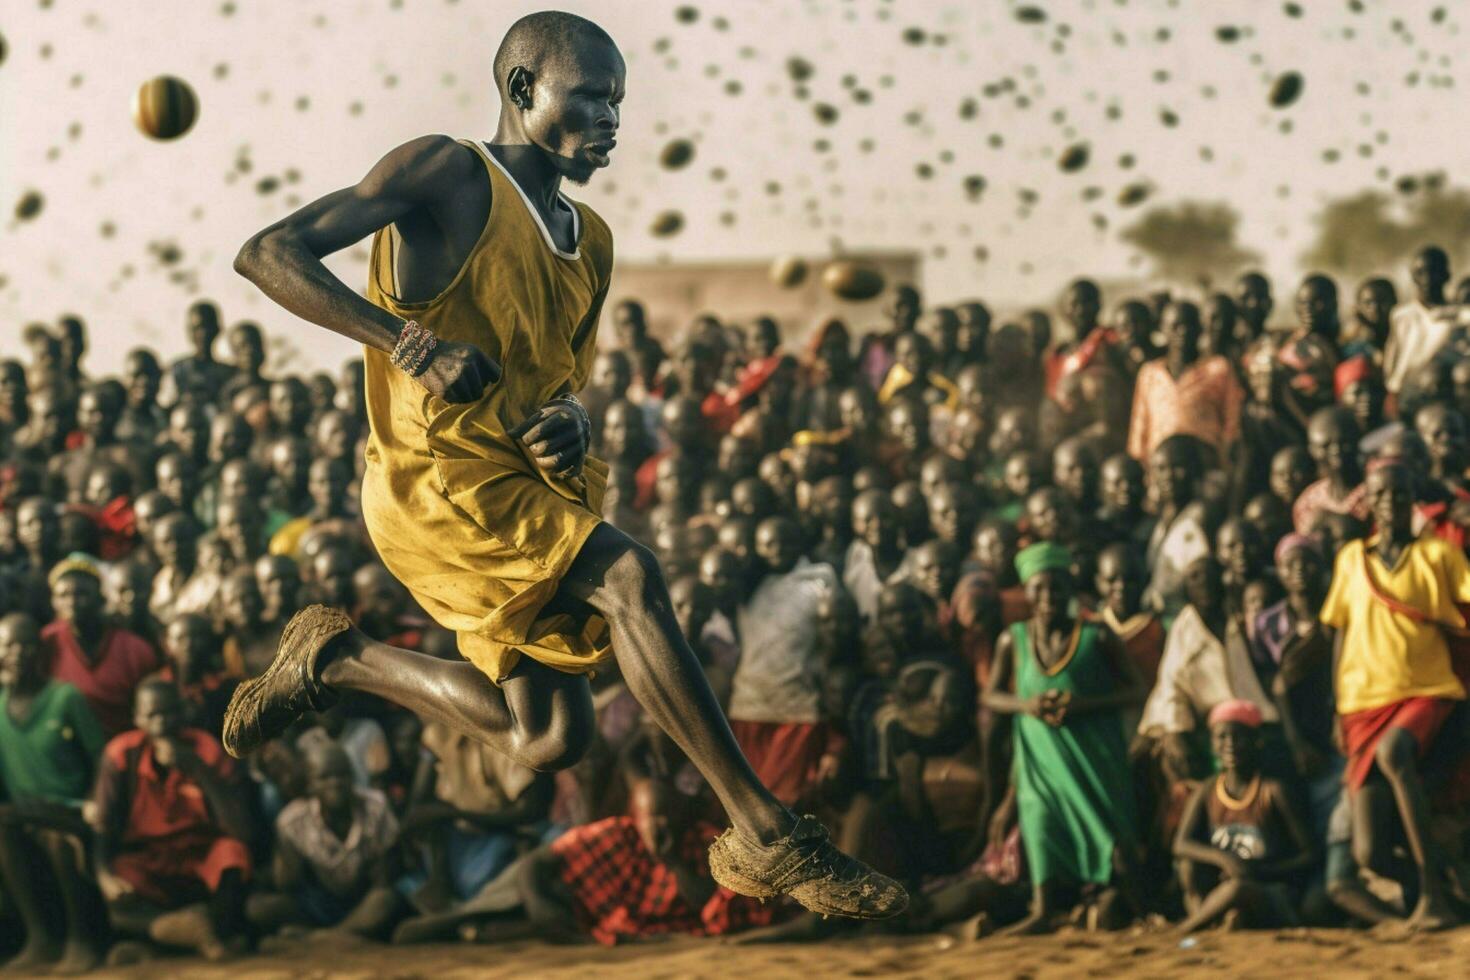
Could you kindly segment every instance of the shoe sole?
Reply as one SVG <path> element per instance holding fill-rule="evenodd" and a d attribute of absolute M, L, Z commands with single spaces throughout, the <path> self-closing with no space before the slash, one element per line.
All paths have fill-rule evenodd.
<path fill-rule="evenodd" d="M 711 875 L 716 883 L 738 894 L 763 900 L 787 894 L 809 911 L 825 916 L 834 916 L 863 920 L 882 920 L 901 914 L 908 906 L 906 891 L 903 902 L 891 909 L 866 911 L 834 906 L 823 902 L 803 899 L 799 893 L 804 888 L 801 884 L 786 892 L 779 891 L 768 884 L 748 876 L 734 868 L 734 860 L 723 845 L 725 836 L 735 832 L 733 828 L 728 830 L 709 847 L 708 859 Z"/>
<path fill-rule="evenodd" d="M 255 699 L 251 696 L 289 664 L 293 668 L 297 666 L 297 653 L 306 641 L 317 640 L 316 650 L 346 629 L 336 628 L 327 636 L 318 639 L 315 635 L 317 625 L 326 626 L 343 614 L 322 605 L 312 605 L 300 611 L 288 622 L 278 646 L 276 655 L 265 671 L 257 677 L 243 682 L 236 689 L 226 710 L 221 733 L 223 746 L 234 758 L 242 758 L 260 745 L 242 746 L 237 736 L 243 732 L 243 722 L 239 717 Z"/>

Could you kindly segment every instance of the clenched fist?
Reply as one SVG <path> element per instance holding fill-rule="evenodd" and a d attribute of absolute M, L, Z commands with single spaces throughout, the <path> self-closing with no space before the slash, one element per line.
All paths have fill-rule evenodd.
<path fill-rule="evenodd" d="M 463 403 L 478 400 L 487 387 L 498 382 L 502 374 L 501 366 L 478 348 L 469 344 L 440 340 L 430 355 L 427 367 L 416 378 L 429 392 L 449 403 Z"/>
<path fill-rule="evenodd" d="M 586 456 L 591 434 L 583 429 L 582 419 L 574 409 L 564 404 L 553 402 L 543 406 L 521 423 L 507 433 L 524 444 L 539 468 L 559 478 L 574 477 L 580 475 Z"/>

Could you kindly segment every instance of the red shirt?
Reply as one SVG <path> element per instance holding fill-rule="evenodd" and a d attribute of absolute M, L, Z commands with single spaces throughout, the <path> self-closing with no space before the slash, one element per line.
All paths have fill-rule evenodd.
<path fill-rule="evenodd" d="M 143 731 L 135 729 L 113 738 L 104 749 L 94 797 L 101 823 L 124 845 L 136 845 L 169 838 L 220 837 L 224 833 L 210 812 L 203 788 L 175 766 L 162 770 L 155 763 L 151 742 Z M 214 738 L 200 729 L 185 728 L 178 735 L 179 740 L 188 744 L 201 761 L 225 781 L 233 780 L 237 767 Z"/>
<path fill-rule="evenodd" d="M 90 663 L 83 654 L 69 622 L 58 619 L 42 629 L 41 637 L 52 656 L 51 677 L 75 685 L 86 698 L 105 734 L 111 736 L 131 727 L 131 701 L 137 684 L 159 666 L 159 659 L 151 644 L 130 631 L 110 627 L 104 632 L 99 648 L 99 658 Z"/>

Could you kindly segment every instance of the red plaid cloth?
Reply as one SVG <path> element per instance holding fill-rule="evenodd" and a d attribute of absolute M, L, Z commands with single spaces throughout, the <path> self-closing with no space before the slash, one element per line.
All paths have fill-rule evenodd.
<path fill-rule="evenodd" d="M 710 936 L 770 924 L 774 907 L 718 887 L 702 909 L 693 909 L 680 895 L 674 873 L 645 848 L 631 816 L 617 816 L 574 828 L 553 842 L 550 849 L 562 860 L 561 877 L 572 893 L 578 922 L 599 944 L 614 945 L 621 940 L 667 934 Z M 682 859 L 701 874 L 708 875 L 708 846 L 719 834 L 713 824 L 697 823 L 688 830 L 680 844 Z"/>

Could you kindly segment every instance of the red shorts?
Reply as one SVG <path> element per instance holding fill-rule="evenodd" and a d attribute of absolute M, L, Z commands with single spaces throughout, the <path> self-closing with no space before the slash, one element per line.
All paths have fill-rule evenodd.
<path fill-rule="evenodd" d="M 731 728 L 742 751 L 760 780 L 782 803 L 790 805 L 797 800 L 811 783 L 829 741 L 829 730 L 825 723 L 732 721 Z"/>
<path fill-rule="evenodd" d="M 111 871 L 132 885 L 139 896 L 164 907 L 175 907 L 201 898 L 217 890 L 222 874 L 234 868 L 248 878 L 251 866 L 248 850 L 242 842 L 229 837 L 155 841 L 135 850 L 124 851 L 112 858 Z"/>
<path fill-rule="evenodd" d="M 1377 743 L 1392 729 L 1404 729 L 1414 737 L 1418 747 L 1418 758 L 1423 758 L 1443 725 L 1459 702 L 1451 699 L 1425 697 L 1412 697 L 1377 708 L 1340 715 L 1347 762 L 1344 780 L 1351 792 L 1360 789 L 1373 768 Z"/>

